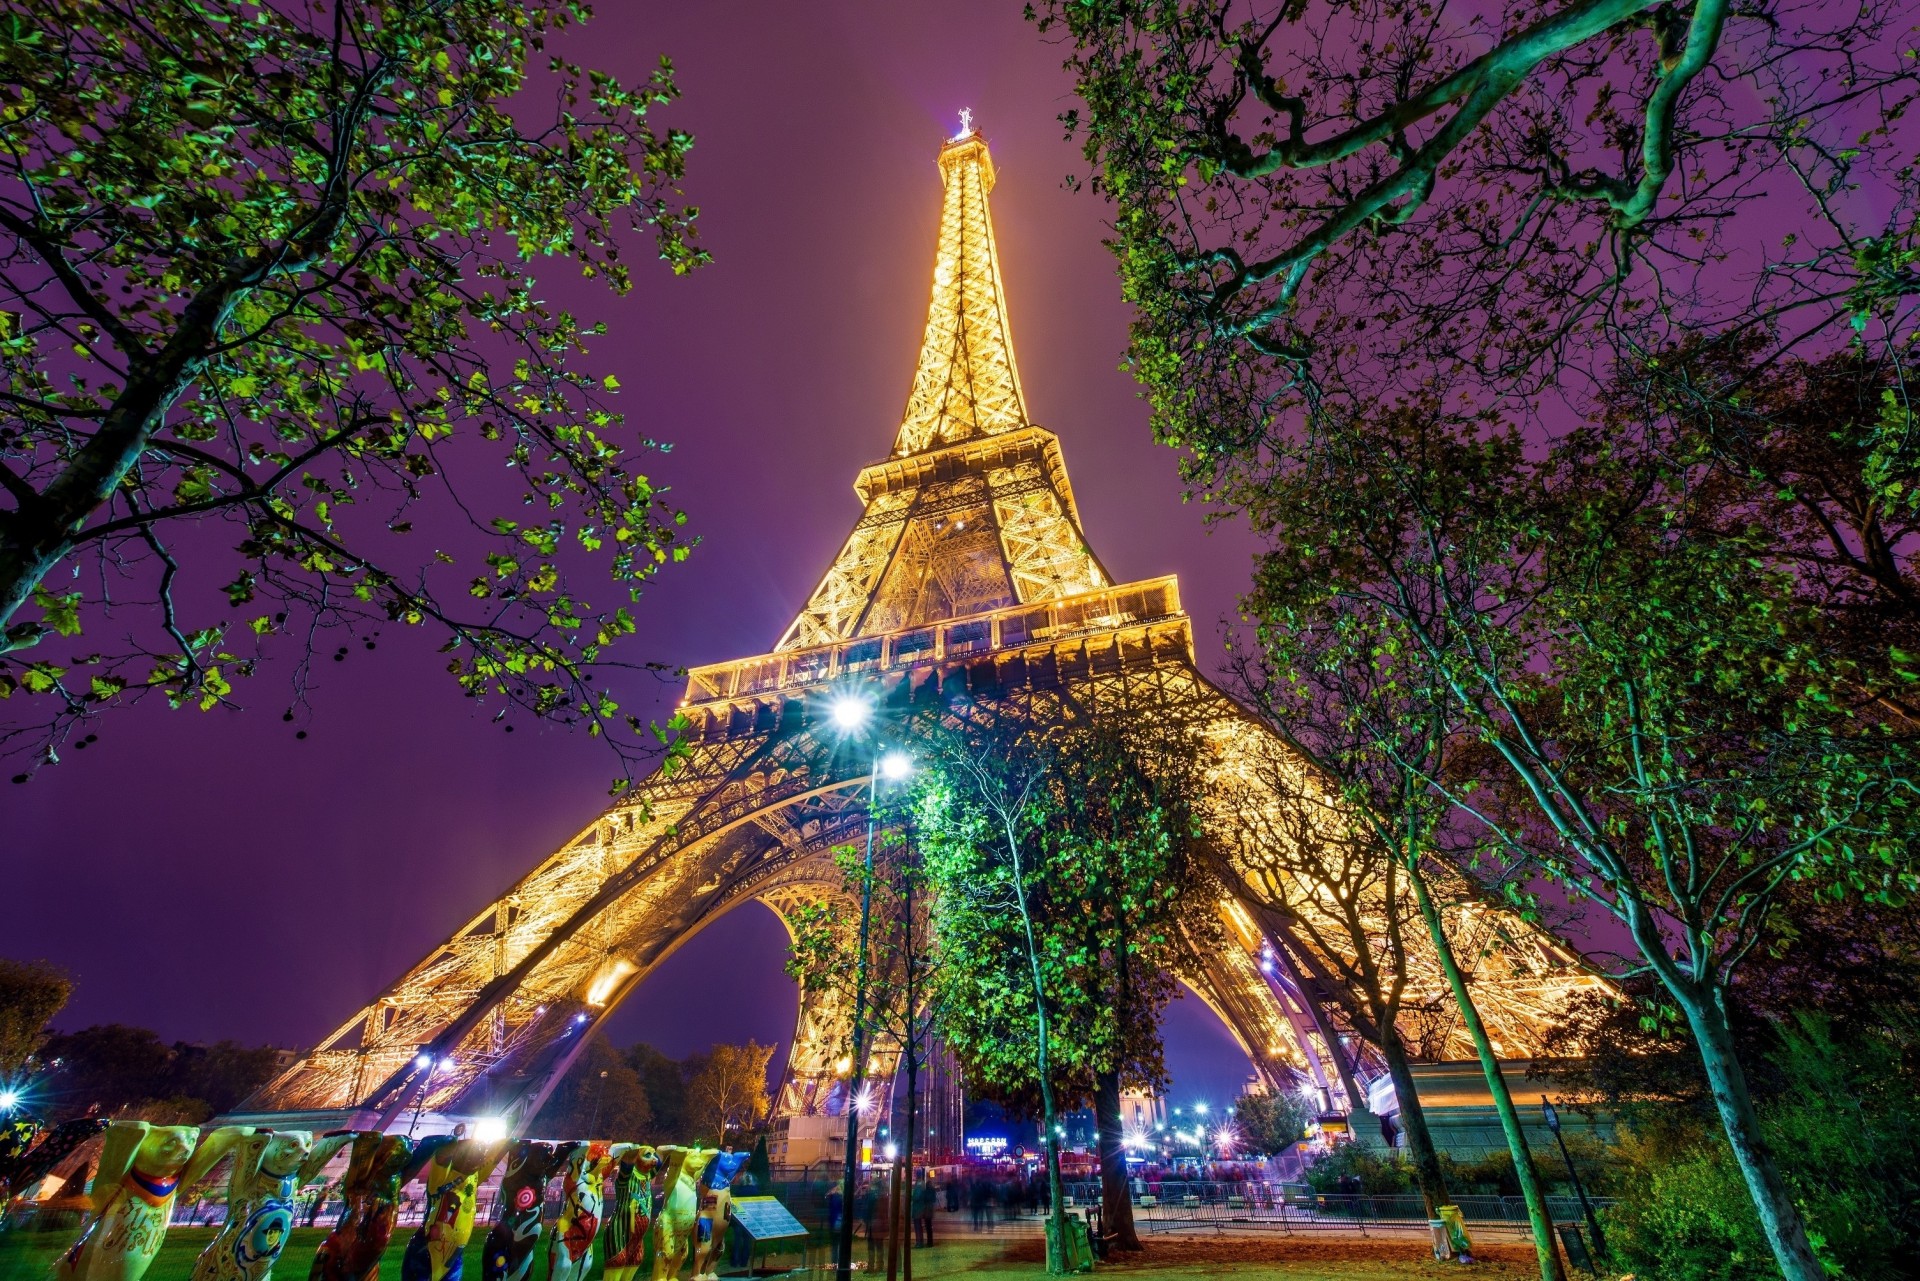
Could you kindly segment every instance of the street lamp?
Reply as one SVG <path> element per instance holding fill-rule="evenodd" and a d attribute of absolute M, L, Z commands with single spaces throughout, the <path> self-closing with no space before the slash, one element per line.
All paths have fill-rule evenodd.
<path fill-rule="evenodd" d="M 435 1061 L 431 1053 L 423 1050 L 414 1061 L 414 1066 L 422 1071 L 422 1077 L 420 1089 L 407 1137 L 412 1137 L 421 1119 L 425 1103 L 431 1090 L 431 1080 L 437 1069 L 454 1067 L 454 1061 L 451 1056 Z"/>
<path fill-rule="evenodd" d="M 863 1090 L 867 1053 L 864 1030 L 874 853 L 879 789 L 883 782 L 899 783 L 912 773 L 912 760 L 905 752 L 878 748 L 872 763 L 858 935 L 855 1001 L 852 1020 L 853 1040 L 847 1098 L 846 1165 L 843 1178 L 842 1211 L 836 1266 L 836 1281 L 852 1281 L 853 1210 L 859 1152 L 859 1120 L 871 1093 Z M 843 693 L 829 703 L 829 716 L 842 735 L 856 733 L 872 721 L 874 701 L 859 694 Z"/>
<path fill-rule="evenodd" d="M 1545 1123 L 1555 1138 L 1581 1205 L 1593 1241 L 1595 1256 L 1604 1257 L 1607 1252 L 1603 1234 L 1596 1214 L 1589 1200 L 1561 1135 L 1561 1124 L 1556 1110 L 1546 1096 L 1541 1095 L 1541 1104 Z"/>

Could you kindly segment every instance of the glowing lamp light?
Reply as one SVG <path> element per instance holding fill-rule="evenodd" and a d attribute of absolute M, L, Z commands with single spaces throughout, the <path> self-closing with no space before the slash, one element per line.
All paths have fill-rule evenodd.
<path fill-rule="evenodd" d="M 414 1065 L 416 1068 L 425 1069 L 432 1066 L 433 1060 L 430 1054 L 423 1052 L 415 1058 Z"/>
<path fill-rule="evenodd" d="M 1194 1105 L 1195 1113 L 1201 1115 L 1205 1115 L 1208 1110 L 1208 1105 L 1204 1102 L 1199 1102 Z"/>
<path fill-rule="evenodd" d="M 912 774 L 913 764 L 911 758 L 904 752 L 892 751 L 881 757 L 878 763 L 878 771 L 881 778 L 889 782 L 899 782 Z"/>
<path fill-rule="evenodd" d="M 853 695 L 842 695 L 833 699 L 829 705 L 829 715 L 835 727 L 843 733 L 852 733 L 864 727 L 873 715 L 873 704 L 867 699 Z"/>
<path fill-rule="evenodd" d="M 491 1143 L 503 1140 L 507 1137 L 508 1129 L 506 1121 L 498 1117 L 486 1117 L 478 1120 L 474 1127 L 474 1137 L 482 1143 Z"/>
<path fill-rule="evenodd" d="M 17 1090 L 11 1089 L 0 1090 L 0 1112 L 12 1111 L 20 1102 L 21 1096 Z"/>
<path fill-rule="evenodd" d="M 898 1149 L 896 1145 L 892 1143 L 888 1143 L 884 1149 L 884 1155 L 886 1160 L 890 1162 L 897 1160 L 898 1156 Z"/>
<path fill-rule="evenodd" d="M 873 1087 L 869 1084 L 863 1086 L 854 1101 L 854 1110 L 860 1114 L 864 1114 L 874 1105 Z"/>

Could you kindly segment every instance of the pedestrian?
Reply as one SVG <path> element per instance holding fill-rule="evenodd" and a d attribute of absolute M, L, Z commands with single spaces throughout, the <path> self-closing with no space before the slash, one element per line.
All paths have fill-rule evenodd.
<path fill-rule="evenodd" d="M 876 1183 L 870 1180 L 857 1194 L 855 1203 L 857 1219 L 864 1225 L 867 1241 L 868 1266 L 870 1270 L 882 1256 L 883 1242 L 876 1222 L 880 1199 Z"/>
<path fill-rule="evenodd" d="M 826 1203 L 829 1237 L 837 1242 L 841 1226 L 844 1203 L 841 1189 L 837 1185 L 830 1188 L 827 1194 Z"/>
<path fill-rule="evenodd" d="M 933 1172 L 929 1169 L 920 1185 L 913 1190 L 912 1205 L 914 1236 L 914 1244 L 919 1247 L 930 1247 L 934 1245 L 933 1234 L 934 1217 L 940 1193 Z"/>

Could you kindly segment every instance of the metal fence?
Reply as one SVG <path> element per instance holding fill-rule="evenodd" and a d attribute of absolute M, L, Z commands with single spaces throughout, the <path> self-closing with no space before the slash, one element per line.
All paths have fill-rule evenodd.
<path fill-rule="evenodd" d="M 1259 1182 L 1225 1183 L 1164 1181 L 1133 1193 L 1135 1223 L 1144 1230 L 1162 1232 L 1202 1229 L 1273 1229 L 1285 1232 L 1323 1230 L 1352 1231 L 1426 1229 L 1429 1219 L 1423 1199 L 1413 1194 L 1385 1195 L 1321 1193 L 1304 1184 Z M 1487 1230 L 1527 1232 L 1529 1224 L 1524 1198 L 1492 1195 L 1461 1195 L 1454 1199 L 1468 1225 Z M 1554 1221 L 1578 1221 L 1583 1213 L 1576 1197 L 1546 1197 L 1549 1216 Z M 1068 1184 L 1067 1192 L 1073 1206 L 1098 1205 L 1101 1196 L 1099 1183 Z M 1593 1198 L 1596 1210 L 1612 1204 L 1607 1198 Z"/>

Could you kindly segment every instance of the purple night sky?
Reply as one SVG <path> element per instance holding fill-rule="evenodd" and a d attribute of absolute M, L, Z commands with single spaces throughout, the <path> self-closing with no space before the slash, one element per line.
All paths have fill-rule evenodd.
<path fill-rule="evenodd" d="M 1208 534 L 1202 508 L 1181 504 L 1174 454 L 1150 442 L 1145 408 L 1119 362 L 1127 319 L 1103 236 L 1104 205 L 1060 181 L 1085 166 L 1055 119 L 1072 101 L 1060 58 L 1021 17 L 1018 0 L 943 6 L 834 3 L 747 6 L 620 0 L 574 41 L 571 56 L 639 81 L 663 50 L 675 59 L 685 97 L 660 117 L 695 134 L 688 184 L 714 264 L 686 279 L 638 269 L 639 287 L 622 301 L 555 279 L 550 294 L 609 321 L 593 365 L 618 375 L 631 428 L 676 444 L 656 465 L 703 543 L 644 597 L 625 657 L 700 664 L 765 652 L 794 616 L 861 510 L 850 486 L 858 467 L 884 454 L 899 422 L 924 323 L 939 205 L 935 150 L 967 106 L 991 142 L 1001 181 L 992 197 L 1028 411 L 1062 438 L 1088 536 L 1120 580 L 1177 572 L 1208 669 L 1218 665 L 1217 623 L 1247 579 L 1251 544 L 1237 527 Z M 115 1020 L 150 1025 L 166 1037 L 311 1045 L 601 810 L 614 762 L 587 737 L 524 725 L 508 735 L 459 697 L 426 636 L 395 635 L 372 655 L 354 646 L 346 665 L 320 663 L 306 741 L 282 720 L 288 662 L 240 686 L 247 713 L 168 712 L 157 702 L 107 720 L 98 743 L 0 796 L 0 863 L 8 882 L 6 956 L 57 961 L 78 981 L 62 1027 Z M 616 1044 L 643 1038 L 678 1056 L 720 1040 L 787 1041 L 797 1000 L 780 967 L 786 938 L 771 913 L 749 906 L 705 932 L 661 967 L 610 1022 Z M 1232 1096 L 1249 1068 L 1224 1028 L 1191 996 L 1169 1013 L 1169 1059 L 1180 1095 Z M 676 685 L 619 691 L 629 706 L 670 703 Z"/>

